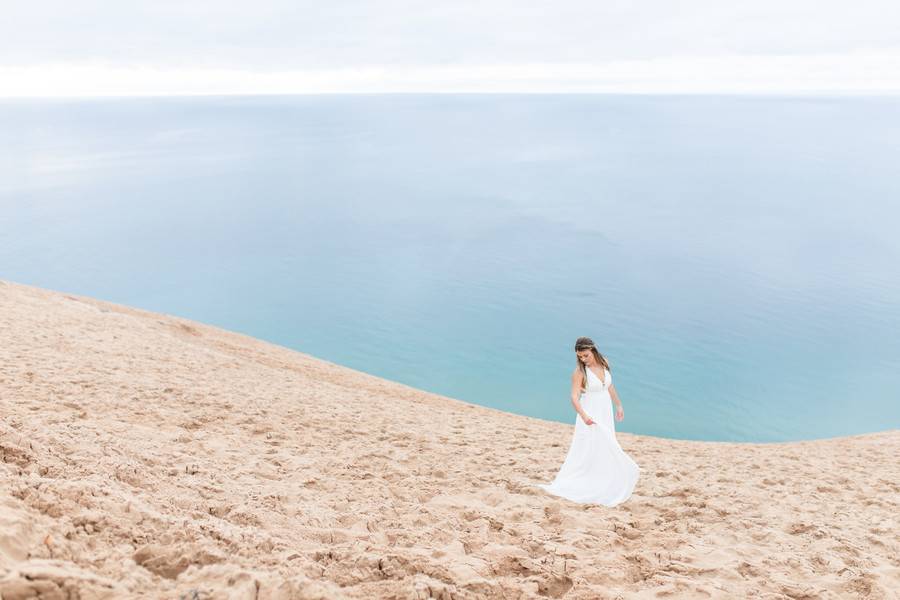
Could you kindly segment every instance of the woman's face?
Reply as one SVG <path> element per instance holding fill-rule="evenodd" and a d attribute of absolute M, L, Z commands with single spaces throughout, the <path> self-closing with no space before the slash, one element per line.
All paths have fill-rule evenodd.
<path fill-rule="evenodd" d="M 591 365 L 593 361 L 593 355 L 590 349 L 580 351 L 576 352 L 579 359 L 586 365 Z"/>

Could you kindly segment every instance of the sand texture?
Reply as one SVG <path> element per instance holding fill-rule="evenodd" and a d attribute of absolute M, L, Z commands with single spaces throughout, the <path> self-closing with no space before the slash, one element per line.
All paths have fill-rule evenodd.
<path fill-rule="evenodd" d="M 79 600 L 139 598 L 275 600 L 325 598 L 609 598 L 897 598 L 900 587 L 900 430 L 809 442 L 754 444 L 680 441 L 619 433 L 621 445 L 642 466 L 641 478 L 630 500 L 614 508 L 569 503 L 525 484 L 552 479 L 567 449 L 573 426 L 514 415 L 411 388 L 249 337 L 174 317 L 0 280 L 0 598 L 5 599 Z"/>

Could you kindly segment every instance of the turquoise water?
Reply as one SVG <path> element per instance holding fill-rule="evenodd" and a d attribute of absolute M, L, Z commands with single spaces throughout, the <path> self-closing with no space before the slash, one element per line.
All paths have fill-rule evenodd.
<path fill-rule="evenodd" d="M 377 95 L 0 102 L 0 278 L 95 297 L 214 324 L 430 391 L 526 415 L 574 423 L 568 390 L 576 337 L 591 336 L 608 359 L 626 412 L 618 430 L 683 439 L 761 441 L 810 439 L 900 428 L 900 98 L 574 95 Z"/>

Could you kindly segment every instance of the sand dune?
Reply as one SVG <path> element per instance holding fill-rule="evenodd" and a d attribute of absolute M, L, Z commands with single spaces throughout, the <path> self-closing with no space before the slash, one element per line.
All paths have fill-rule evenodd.
<path fill-rule="evenodd" d="M 631 500 L 614 508 L 576 505 L 526 485 L 551 479 L 566 450 L 573 427 L 489 409 L 407 387 L 248 337 L 178 318 L 8 282 L 0 282 L 0 475 L 0 596 L 3 600 L 132 598 L 237 599 L 361 598 L 896 598 L 900 583 L 900 461 L 900 430 L 818 441 L 777 444 L 705 443 L 618 434 L 622 446 L 642 467 L 642 477 Z"/>

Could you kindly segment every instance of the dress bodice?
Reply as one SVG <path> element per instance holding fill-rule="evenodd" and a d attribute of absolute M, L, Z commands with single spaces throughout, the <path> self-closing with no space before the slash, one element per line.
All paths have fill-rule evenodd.
<path fill-rule="evenodd" d="M 601 380 L 591 369 L 586 367 L 585 369 L 587 373 L 587 380 L 584 392 L 600 392 L 606 390 L 611 382 L 611 375 L 608 369 L 604 369 L 605 381 Z"/>

